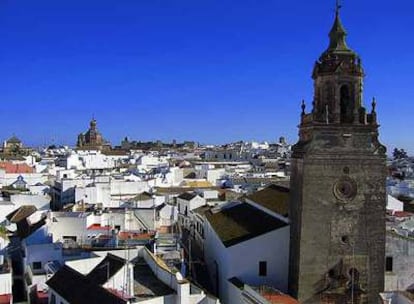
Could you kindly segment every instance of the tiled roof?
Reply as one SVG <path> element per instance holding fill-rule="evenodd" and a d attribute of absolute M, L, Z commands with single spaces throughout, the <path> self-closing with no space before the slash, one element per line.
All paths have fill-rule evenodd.
<path fill-rule="evenodd" d="M 12 294 L 3 294 L 1 295 L 0 296 L 0 304 L 9 304 L 11 302 L 12 298 Z"/>
<path fill-rule="evenodd" d="M 33 173 L 34 171 L 34 169 L 28 165 L 24 163 L 25 164 L 14 164 L 11 162 L 0 162 L 0 169 L 4 169 L 6 173 L 12 174 L 16 174 Z"/>
<path fill-rule="evenodd" d="M 24 205 L 7 215 L 6 217 L 9 221 L 13 223 L 17 223 L 25 219 L 36 212 L 37 210 L 37 208 L 35 206 L 31 205 Z"/>
<path fill-rule="evenodd" d="M 266 294 L 261 295 L 270 303 L 275 304 L 299 304 L 299 302 L 295 299 L 290 296 L 285 294 L 276 295 Z"/>
<path fill-rule="evenodd" d="M 246 198 L 270 210 L 283 216 L 288 216 L 289 204 L 289 189 L 278 185 L 273 184 L 248 196 Z"/>
<path fill-rule="evenodd" d="M 200 190 L 200 187 L 155 187 L 155 190 L 157 195 L 166 194 L 180 194 L 184 192 L 199 190 Z M 220 190 L 220 188 L 219 187 L 215 187 L 211 186 L 213 187 L 203 188 L 203 190 Z"/>
<path fill-rule="evenodd" d="M 84 304 L 98 303 L 101 304 L 126 304 L 127 302 L 99 285 L 94 281 L 88 278 L 66 265 L 65 265 L 50 279 L 46 283 L 47 285 L 62 297 L 69 303 Z"/>
<path fill-rule="evenodd" d="M 129 155 L 129 152 L 126 150 L 116 149 L 112 149 L 110 150 L 106 150 L 102 151 L 102 154 L 109 156 L 125 156 Z"/>
<path fill-rule="evenodd" d="M 87 229 L 88 230 L 110 230 L 113 228 L 110 226 L 102 226 L 99 224 L 94 224 L 90 225 Z"/>
<path fill-rule="evenodd" d="M 287 223 L 276 218 L 263 211 L 260 210 L 246 203 L 242 203 L 233 207 L 215 213 L 207 212 L 206 216 L 211 225 L 221 240 L 225 247 L 229 247 L 277 229 L 287 226 Z"/>
<path fill-rule="evenodd" d="M 205 206 L 202 206 L 192 210 L 193 213 L 197 213 L 198 214 L 203 215 L 212 208 L 212 207 L 208 205 L 203 205 Z"/>
<path fill-rule="evenodd" d="M 263 286 L 259 286 L 261 287 L 254 287 L 252 288 L 268 301 L 268 303 L 275 304 L 299 304 L 299 302 L 295 299 L 288 295 L 283 293 L 278 290 L 273 288 L 274 287 Z"/>
<path fill-rule="evenodd" d="M 406 217 L 410 217 L 414 215 L 414 213 L 403 211 L 396 211 L 392 213 L 393 216 L 401 218 Z"/>
<path fill-rule="evenodd" d="M 185 185 L 188 187 L 206 188 L 208 188 L 212 187 L 212 184 L 210 182 L 206 181 L 185 181 Z"/>
<path fill-rule="evenodd" d="M 107 256 L 89 273 L 86 277 L 97 284 L 102 285 L 104 284 L 111 278 L 126 264 L 125 260 L 121 258 L 111 254 L 107 254 Z"/>

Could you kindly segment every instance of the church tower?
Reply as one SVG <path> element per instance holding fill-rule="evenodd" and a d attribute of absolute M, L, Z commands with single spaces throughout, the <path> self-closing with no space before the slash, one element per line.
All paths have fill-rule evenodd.
<path fill-rule="evenodd" d="M 379 295 L 384 287 L 385 224 L 386 195 L 385 191 L 386 163 L 385 147 L 378 141 L 378 128 L 375 98 L 368 114 L 364 107 L 362 98 L 364 71 L 359 56 L 347 46 L 346 39 L 347 34 L 340 20 L 340 6 L 337 5 L 334 23 L 329 34 L 329 46 L 315 63 L 312 77 L 314 81 L 314 95 L 311 113 L 307 112 L 303 101 L 299 133 L 299 141 L 293 148 L 292 161 L 290 217 L 291 221 L 290 274 L 289 280 L 291 293 L 302 303 L 378 303 Z"/>

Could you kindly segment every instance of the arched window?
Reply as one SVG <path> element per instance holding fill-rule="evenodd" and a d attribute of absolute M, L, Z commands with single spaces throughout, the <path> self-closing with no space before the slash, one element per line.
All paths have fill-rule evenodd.
<path fill-rule="evenodd" d="M 349 123 L 353 122 L 354 102 L 351 96 L 349 88 L 347 85 L 343 85 L 340 89 L 340 112 L 341 122 L 345 123 Z"/>

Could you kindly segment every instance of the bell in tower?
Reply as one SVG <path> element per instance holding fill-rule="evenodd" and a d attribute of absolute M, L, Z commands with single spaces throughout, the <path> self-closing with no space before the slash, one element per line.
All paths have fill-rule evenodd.
<path fill-rule="evenodd" d="M 372 110 L 368 114 L 363 106 L 362 93 L 364 74 L 360 58 L 346 43 L 346 32 L 340 18 L 340 6 L 337 5 L 334 22 L 329 34 L 329 45 L 316 62 L 313 71 L 314 91 L 313 110 L 308 114 L 303 102 L 299 133 L 299 141 L 292 147 L 292 171 L 290 185 L 291 192 L 290 203 L 291 234 L 289 287 L 292 294 L 298 298 L 301 303 L 378 303 L 378 294 L 384 289 L 385 230 L 385 214 L 386 198 L 385 193 L 386 161 L 385 148 L 378 140 L 378 126 L 376 116 L 376 101 L 372 102 Z"/>
<path fill-rule="evenodd" d="M 316 107 L 315 112 L 315 120 L 318 121 L 332 123 L 363 123 L 364 119 L 360 119 L 360 112 L 363 111 L 361 103 L 362 99 L 362 89 L 364 73 L 359 56 L 347 46 L 346 39 L 347 34 L 340 19 L 339 6 L 337 6 L 334 23 L 329 34 L 330 41 L 327 50 L 323 52 L 319 59 L 315 64 L 312 77 L 314 78 L 315 91 L 314 99 Z"/>

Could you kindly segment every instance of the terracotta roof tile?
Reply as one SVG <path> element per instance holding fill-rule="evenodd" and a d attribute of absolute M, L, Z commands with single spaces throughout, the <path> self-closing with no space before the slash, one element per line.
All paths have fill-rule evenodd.
<path fill-rule="evenodd" d="M 34 169 L 33 168 L 26 164 L 15 164 L 11 162 L 0 162 L 0 169 L 4 169 L 6 173 L 13 174 L 19 174 L 30 173 L 34 173 Z"/>
<path fill-rule="evenodd" d="M 17 223 L 25 219 L 36 212 L 37 210 L 37 208 L 35 206 L 31 205 L 24 205 L 7 215 L 6 217 L 9 221 L 13 223 Z"/>

